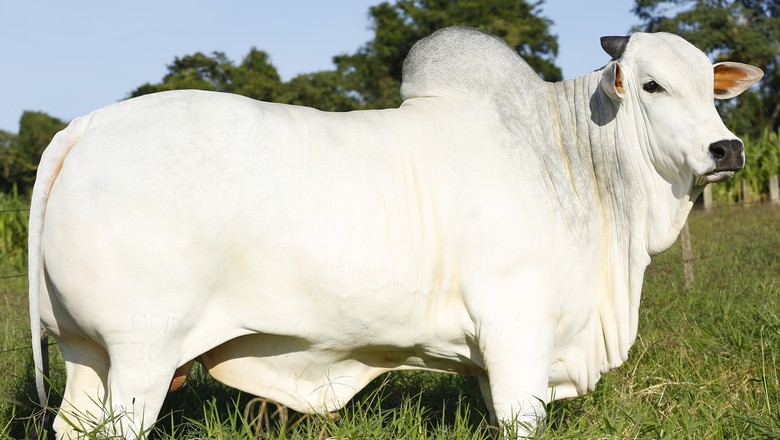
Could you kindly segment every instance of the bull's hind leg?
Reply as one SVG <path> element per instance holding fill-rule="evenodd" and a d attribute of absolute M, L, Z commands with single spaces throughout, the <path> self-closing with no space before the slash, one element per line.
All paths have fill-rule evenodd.
<path fill-rule="evenodd" d="M 79 434 L 92 431 L 96 428 L 103 416 L 103 405 L 105 400 L 108 371 L 108 356 L 105 350 L 93 342 L 78 338 L 66 338 L 58 340 L 58 344 L 62 352 L 65 362 L 66 374 L 66 384 L 63 396 L 63 400 L 53 425 L 56 435 L 58 439 L 78 438 Z"/>
<path fill-rule="evenodd" d="M 107 426 L 114 430 L 113 434 L 129 439 L 135 439 L 144 436 L 146 430 L 152 426 L 157 418 L 178 366 L 178 359 L 172 355 L 172 351 L 163 349 L 164 345 L 147 339 L 139 339 L 131 335 L 123 343 L 113 342 L 108 344 L 111 363 L 109 374 L 109 392 L 107 397 L 106 414 Z"/>

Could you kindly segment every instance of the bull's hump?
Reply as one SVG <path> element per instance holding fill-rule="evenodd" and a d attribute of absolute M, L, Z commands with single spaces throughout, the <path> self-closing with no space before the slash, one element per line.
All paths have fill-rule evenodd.
<path fill-rule="evenodd" d="M 476 29 L 465 27 L 450 27 L 438 31 L 415 44 L 404 62 L 401 92 L 403 99 L 434 96 L 443 97 L 457 97 L 493 95 L 512 87 L 520 85 L 524 87 L 542 86 L 543 81 L 511 47 L 501 39 Z"/>

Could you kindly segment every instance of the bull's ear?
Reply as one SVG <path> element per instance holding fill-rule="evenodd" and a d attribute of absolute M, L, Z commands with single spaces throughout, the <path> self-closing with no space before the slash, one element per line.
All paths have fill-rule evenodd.
<path fill-rule="evenodd" d="M 716 99 L 727 99 L 738 95 L 761 79 L 763 76 L 763 71 L 756 67 L 745 64 L 733 62 L 721 62 L 713 65 L 714 73 L 714 93 Z"/>
<path fill-rule="evenodd" d="M 625 91 L 623 87 L 623 83 L 624 77 L 622 72 L 622 68 L 618 62 L 612 61 L 606 65 L 602 72 L 602 75 L 600 83 L 603 90 L 613 101 L 620 102 L 622 101 L 625 95 Z"/>

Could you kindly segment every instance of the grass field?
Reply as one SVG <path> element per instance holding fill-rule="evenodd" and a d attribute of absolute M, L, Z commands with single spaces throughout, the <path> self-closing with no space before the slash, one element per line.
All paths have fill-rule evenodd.
<path fill-rule="evenodd" d="M 653 260 L 646 276 L 640 315 L 639 335 L 626 364 L 603 377 L 596 391 L 583 397 L 555 402 L 549 406 L 547 428 L 539 438 L 626 438 L 757 439 L 780 438 L 780 207 L 759 206 L 716 209 L 710 212 L 695 211 L 690 218 L 696 280 L 690 289 L 684 290 L 679 244 Z M 301 439 L 349 438 L 354 439 L 500 439 L 498 431 L 485 423 L 485 410 L 474 378 L 426 373 L 400 373 L 383 376 L 360 394 L 337 418 L 274 414 L 278 409 L 215 383 L 197 369 L 185 389 L 170 395 L 152 437 L 162 439 L 296 438 Z M 28 416 L 35 410 L 25 278 L 0 278 L 0 438 L 27 438 L 32 428 Z M 57 349 L 50 348 L 53 388 L 61 390 L 65 377 Z M 2 274 L 13 275 L 19 256 L 11 253 L 13 261 L 0 263 Z"/>

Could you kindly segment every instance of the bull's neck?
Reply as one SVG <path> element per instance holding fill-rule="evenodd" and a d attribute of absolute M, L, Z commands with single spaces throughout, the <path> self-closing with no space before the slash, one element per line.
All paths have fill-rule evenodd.
<path fill-rule="evenodd" d="M 654 255 L 667 249 L 673 244 L 680 232 L 701 188 L 693 189 L 693 180 L 668 180 L 659 175 L 653 167 L 650 156 L 654 140 L 650 131 L 646 128 L 640 105 L 629 95 L 622 104 L 615 103 L 600 88 L 601 71 L 552 85 L 559 115 L 572 114 L 573 123 L 560 125 L 561 138 L 578 139 L 590 153 L 589 157 L 596 184 L 594 188 L 601 203 L 600 207 L 609 226 L 625 229 L 616 233 L 629 234 L 632 242 L 632 256 L 647 260 L 634 253 Z"/>
<path fill-rule="evenodd" d="M 642 220 L 647 210 L 645 202 L 641 197 L 644 192 L 636 178 L 631 178 L 636 172 L 638 165 L 636 158 L 631 157 L 625 150 L 638 141 L 638 137 L 634 130 L 626 130 L 620 126 L 620 107 L 599 91 L 600 73 L 594 73 L 551 85 L 551 93 L 554 109 L 561 121 L 556 127 L 560 131 L 555 138 L 562 140 L 561 153 L 570 160 L 577 156 L 580 163 L 579 169 L 590 174 L 585 182 L 573 186 L 580 198 L 590 199 L 592 213 L 591 220 L 598 223 L 603 232 L 609 233 L 611 241 L 623 242 L 629 238 L 635 242 L 633 251 L 637 251 L 636 244 L 637 239 L 646 245 L 647 227 Z M 619 258 L 626 258 L 628 249 L 623 249 Z"/>
<path fill-rule="evenodd" d="M 690 201 L 674 193 L 684 191 L 665 181 L 655 172 L 646 152 L 648 135 L 640 122 L 643 116 L 632 113 L 631 102 L 615 103 L 600 88 L 601 72 L 595 72 L 578 78 L 550 85 L 551 102 L 561 121 L 556 138 L 562 140 L 560 150 L 567 160 L 580 162 L 579 172 L 590 174 L 573 188 L 579 199 L 588 198 L 592 204 L 590 239 L 600 241 L 603 273 L 609 277 L 607 291 L 600 293 L 611 297 L 610 302 L 615 310 L 611 318 L 601 314 L 604 327 L 612 327 L 619 335 L 616 341 L 606 337 L 608 362 L 614 366 L 623 362 L 636 335 L 638 323 L 638 310 L 644 272 L 652 254 L 662 251 L 674 242 L 690 209 Z"/>

